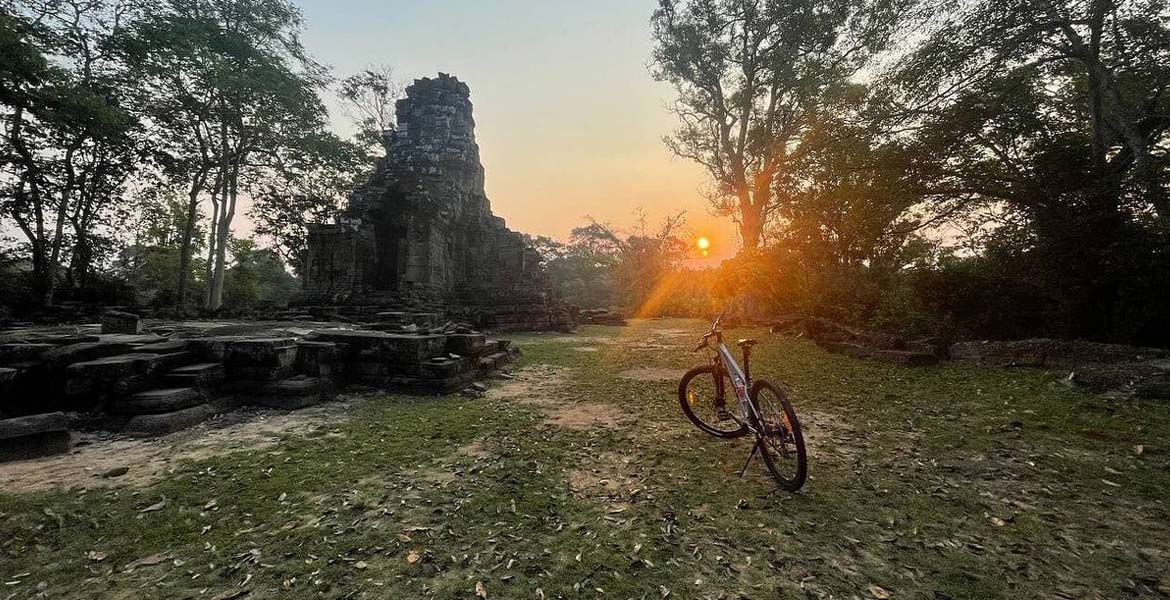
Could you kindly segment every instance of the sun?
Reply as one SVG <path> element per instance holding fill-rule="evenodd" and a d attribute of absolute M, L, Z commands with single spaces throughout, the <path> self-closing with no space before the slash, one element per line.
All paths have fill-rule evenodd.
<path fill-rule="evenodd" d="M 698 249 L 702 252 L 703 256 L 707 256 L 711 244 L 709 239 L 705 237 L 699 237 L 696 242 Z"/>

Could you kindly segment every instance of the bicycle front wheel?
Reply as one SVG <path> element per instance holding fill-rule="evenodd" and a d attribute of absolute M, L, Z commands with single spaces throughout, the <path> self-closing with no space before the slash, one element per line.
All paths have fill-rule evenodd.
<path fill-rule="evenodd" d="M 781 488 L 791 492 L 802 488 L 807 478 L 807 455 L 800 425 L 795 412 L 783 388 L 770 380 L 760 379 L 751 386 L 750 397 L 754 407 L 761 420 L 757 427 L 761 454 L 768 469 Z"/>
<path fill-rule="evenodd" d="M 730 417 L 733 412 L 741 418 L 739 404 L 734 394 L 728 394 L 722 372 L 713 365 L 703 365 L 690 370 L 681 379 L 678 390 L 678 398 L 683 414 L 699 429 L 714 436 L 724 438 L 733 438 L 745 435 L 747 431 L 745 426 Z"/>

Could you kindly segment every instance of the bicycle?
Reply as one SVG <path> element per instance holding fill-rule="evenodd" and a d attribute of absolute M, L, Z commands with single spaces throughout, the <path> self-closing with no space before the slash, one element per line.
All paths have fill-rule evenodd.
<path fill-rule="evenodd" d="M 739 475 L 743 476 L 756 453 L 761 455 L 769 471 L 782 489 L 796 491 L 802 487 L 807 477 L 807 454 L 799 422 L 784 387 L 767 378 L 753 381 L 750 375 L 750 356 L 752 347 L 758 343 L 753 339 L 740 339 L 736 344 L 743 350 L 743 366 L 742 370 L 724 343 L 720 325 L 725 312 L 717 317 L 708 332 L 703 335 L 693 352 L 711 348 L 710 339 L 716 339 L 715 351 L 710 363 L 693 368 L 682 377 L 678 390 L 681 409 L 690 421 L 702 431 L 720 438 L 738 438 L 750 433 L 755 436 L 755 443 Z M 727 408 L 725 382 L 728 378 L 731 382 L 737 401 L 732 410 Z"/>

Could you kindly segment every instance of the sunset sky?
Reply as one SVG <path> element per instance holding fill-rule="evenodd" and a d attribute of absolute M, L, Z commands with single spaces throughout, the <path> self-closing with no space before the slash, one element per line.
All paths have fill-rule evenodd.
<path fill-rule="evenodd" d="M 425 2 L 393 0 L 296 0 L 305 16 L 304 45 L 341 77 L 372 64 L 389 64 L 404 81 L 445 71 L 470 84 L 488 193 L 494 209 L 513 229 L 563 239 L 589 216 L 627 230 L 633 226 L 635 208 L 643 207 L 652 225 L 669 213 L 685 210 L 693 235 L 711 239 L 711 262 L 732 255 L 737 241 L 730 221 L 711 216 L 699 191 L 705 180 L 699 166 L 672 156 L 660 139 L 674 128 L 674 118 L 665 108 L 673 96 L 670 86 L 653 81 L 647 68 L 652 50 L 649 22 L 655 0 L 430 0 Z M 335 115 L 339 131 L 348 131 L 344 116 Z"/>

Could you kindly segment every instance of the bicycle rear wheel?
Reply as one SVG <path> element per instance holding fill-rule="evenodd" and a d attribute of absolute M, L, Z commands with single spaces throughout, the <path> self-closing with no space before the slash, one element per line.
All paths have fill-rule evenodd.
<path fill-rule="evenodd" d="M 760 452 L 768 469 L 781 488 L 791 492 L 802 488 L 807 478 L 807 454 L 799 421 L 784 389 L 770 380 L 760 379 L 751 386 L 750 398 L 761 420 L 759 424 Z"/>
<path fill-rule="evenodd" d="M 734 413 L 741 418 L 739 404 L 734 395 L 729 393 L 725 386 L 725 380 L 720 370 L 713 365 L 703 365 L 690 370 L 681 379 L 678 390 L 678 398 L 683 414 L 699 429 L 714 436 L 724 438 L 736 438 L 744 435 L 748 432 L 745 426 L 733 419 L 720 419 L 718 411 L 721 405 L 728 414 Z"/>

